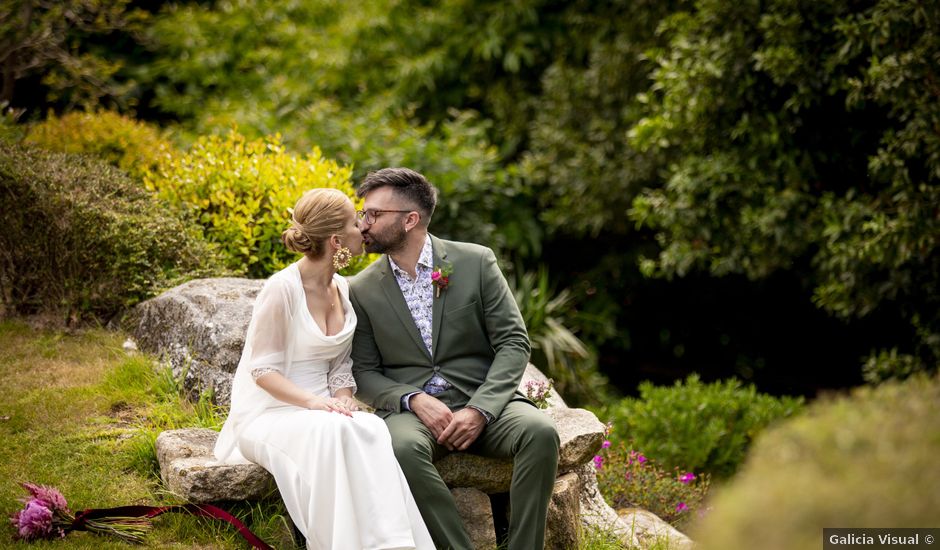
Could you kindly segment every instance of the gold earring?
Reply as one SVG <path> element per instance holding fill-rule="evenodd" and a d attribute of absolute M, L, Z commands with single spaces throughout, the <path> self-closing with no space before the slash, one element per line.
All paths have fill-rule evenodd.
<path fill-rule="evenodd" d="M 343 246 L 334 253 L 332 260 L 334 268 L 338 271 L 346 267 L 350 264 L 352 257 L 351 251 L 347 247 Z"/>

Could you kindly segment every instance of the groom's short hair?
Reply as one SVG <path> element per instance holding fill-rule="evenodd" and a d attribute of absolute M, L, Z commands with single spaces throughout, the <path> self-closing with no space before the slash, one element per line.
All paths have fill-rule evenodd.
<path fill-rule="evenodd" d="M 369 193 L 382 187 L 391 187 L 395 194 L 414 205 L 421 215 L 423 225 L 427 226 L 435 210 L 437 199 L 437 189 L 421 174 L 411 169 L 400 167 L 391 167 L 368 173 L 358 188 L 356 193 L 358 197 L 363 198 Z"/>

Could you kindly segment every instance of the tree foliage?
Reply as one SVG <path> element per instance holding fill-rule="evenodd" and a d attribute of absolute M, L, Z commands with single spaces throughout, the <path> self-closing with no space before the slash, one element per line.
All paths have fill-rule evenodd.
<path fill-rule="evenodd" d="M 126 95 L 125 85 L 114 78 L 122 64 L 118 50 L 105 45 L 108 39 L 114 40 L 116 35 L 133 33 L 147 18 L 146 12 L 131 7 L 131 0 L 8 0 L 0 8 L 0 70 L 2 74 L 2 89 L 0 93 L 0 102 L 12 103 L 18 82 L 31 77 L 40 77 L 49 101 L 67 107 L 96 107 L 106 98 L 118 98 Z"/>
<path fill-rule="evenodd" d="M 840 317 L 863 317 L 882 307 L 897 308 L 918 332 L 920 355 L 927 365 L 935 365 L 940 349 L 940 299 L 936 290 L 940 267 L 940 218 L 937 214 L 940 203 L 940 103 L 936 60 L 940 54 L 940 13 L 935 6 L 895 0 L 859 3 L 779 1 L 763 2 L 700 2 L 696 10 L 669 17 L 659 31 L 670 39 L 667 47 L 652 53 L 656 63 L 650 97 L 650 113 L 630 130 L 635 147 L 666 157 L 664 187 L 648 189 L 634 202 L 633 219 L 656 230 L 663 251 L 643 265 L 647 272 L 671 276 L 702 268 L 716 275 L 738 273 L 759 279 L 809 258 L 815 303 Z"/>
<path fill-rule="evenodd" d="M 770 281 L 794 281 L 791 296 L 846 321 L 846 334 L 868 319 L 910 321 L 909 336 L 890 334 L 864 362 L 870 380 L 901 375 L 936 363 L 940 355 L 937 179 L 940 175 L 940 107 L 937 69 L 940 10 L 936 4 L 894 0 L 742 0 L 644 0 L 394 1 L 282 0 L 255 2 L 223 0 L 164 4 L 135 39 L 148 46 L 148 54 L 126 57 L 103 37 L 128 36 L 120 25 L 89 27 L 43 19 L 71 55 L 121 60 L 99 82 L 134 84 L 117 95 L 138 100 L 140 116 L 178 123 L 182 135 L 192 140 L 236 127 L 248 140 L 281 133 L 285 150 L 308 151 L 315 147 L 351 168 L 353 181 L 379 166 L 407 165 L 424 173 L 441 189 L 441 204 L 432 229 L 441 236 L 489 243 L 523 272 L 548 264 L 555 288 L 569 287 L 574 333 L 590 346 L 613 342 L 600 361 L 622 365 L 637 323 L 663 323 L 643 333 L 670 356 L 685 345 L 674 341 L 685 311 L 661 312 L 671 294 L 710 295 L 738 280 L 754 289 L 781 288 Z M 22 0 L 0 10 L 0 37 L 8 43 L 30 43 L 14 21 L 30 5 L 54 14 L 53 3 Z M 709 333 L 713 351 L 740 340 L 749 332 L 722 326 Z M 750 293 L 743 291 L 724 305 L 727 323 L 736 324 Z M 144 3 L 108 3 L 125 20 Z M 93 2 L 62 2 L 80 14 L 103 6 Z M 103 97 L 74 87 L 75 97 Z"/>

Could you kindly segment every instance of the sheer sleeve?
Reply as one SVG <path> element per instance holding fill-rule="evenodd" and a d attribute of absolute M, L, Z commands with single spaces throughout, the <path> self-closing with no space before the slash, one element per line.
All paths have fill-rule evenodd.
<path fill-rule="evenodd" d="M 355 380 L 352 374 L 351 341 L 344 346 L 344 351 L 331 361 L 328 377 L 328 385 L 331 395 L 341 388 L 351 388 L 354 395 L 357 390 Z"/>
<path fill-rule="evenodd" d="M 255 381 L 261 376 L 273 372 L 285 373 L 287 341 L 290 323 L 290 307 L 288 290 L 282 280 L 270 279 L 259 294 L 255 306 L 252 322 L 253 328 L 247 336 L 250 353 L 246 358 L 248 370 Z"/>

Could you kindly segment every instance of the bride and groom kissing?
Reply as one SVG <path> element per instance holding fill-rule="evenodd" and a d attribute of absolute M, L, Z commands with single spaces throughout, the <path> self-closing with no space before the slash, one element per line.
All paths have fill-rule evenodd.
<path fill-rule="evenodd" d="M 525 325 L 492 250 L 479 245 L 438 239 L 428 232 L 438 193 L 423 175 L 406 168 L 387 168 L 368 174 L 356 192 L 365 202 L 359 212 L 344 193 L 333 189 L 311 189 L 298 201 L 282 239 L 287 249 L 304 254 L 302 259 L 270 277 L 257 297 L 240 362 L 233 383 L 231 410 L 216 444 L 215 457 L 226 462 L 252 461 L 271 471 L 293 522 L 306 538 L 308 549 L 472 549 L 452 495 L 433 464 L 451 451 L 513 459 L 510 499 L 509 549 L 542 549 L 548 506 L 556 474 L 559 440 L 552 421 L 517 391 L 531 351 Z M 336 273 L 363 250 L 384 255 L 349 281 Z M 375 408 L 375 414 L 359 411 L 354 396 Z"/>

